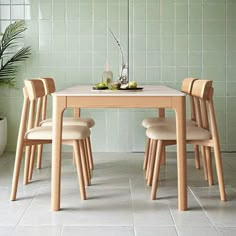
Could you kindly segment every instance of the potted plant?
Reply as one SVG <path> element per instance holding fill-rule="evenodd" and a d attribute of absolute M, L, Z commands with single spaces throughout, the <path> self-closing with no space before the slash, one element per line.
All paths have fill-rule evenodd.
<path fill-rule="evenodd" d="M 23 20 L 17 21 L 11 24 L 5 29 L 4 33 L 1 33 L 0 38 L 0 86 L 15 87 L 15 81 L 19 65 L 29 57 L 31 53 L 31 50 L 29 46 L 27 47 L 21 46 L 19 40 L 23 37 L 22 33 L 27 29 Z M 7 119 L 0 114 L 0 155 L 2 154 L 5 148 L 7 140 Z"/>

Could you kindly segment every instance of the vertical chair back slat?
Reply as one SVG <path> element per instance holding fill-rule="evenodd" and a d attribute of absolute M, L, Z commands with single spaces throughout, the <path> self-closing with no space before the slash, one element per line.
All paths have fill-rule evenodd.
<path fill-rule="evenodd" d="M 47 104 L 47 96 L 44 96 L 42 100 L 42 111 L 41 120 L 45 120 L 46 118 Z"/>
<path fill-rule="evenodd" d="M 201 108 L 202 114 L 202 127 L 209 130 L 209 122 L 208 115 L 207 106 L 207 102 L 204 100 L 203 100 L 201 105 L 202 109 Z"/>
<path fill-rule="evenodd" d="M 219 141 L 217 125 L 215 113 L 213 98 L 214 89 L 212 88 L 211 88 L 209 96 L 209 101 L 208 99 L 209 107 L 209 115 L 211 127 L 211 131 L 213 140 L 217 140 L 217 143 L 219 143 Z"/>
<path fill-rule="evenodd" d="M 55 92 L 56 90 L 55 83 L 53 79 L 51 78 L 41 78 L 39 79 L 43 82 L 45 90 L 45 96 L 43 97 L 42 106 L 42 113 L 41 111 L 42 115 L 41 120 L 46 120 L 47 116 L 47 109 L 48 95 L 49 95 Z"/>
<path fill-rule="evenodd" d="M 194 97 L 193 99 L 194 101 L 196 116 L 196 120 L 198 127 L 202 127 L 203 126 L 202 121 L 201 106 L 201 104 L 199 98 Z"/>
<path fill-rule="evenodd" d="M 37 104 L 36 114 L 35 121 L 35 127 L 38 126 L 39 126 L 40 121 L 42 114 L 42 108 L 43 100 L 44 96 L 43 98 L 39 98 Z"/>
<path fill-rule="evenodd" d="M 196 121 L 196 112 L 194 106 L 195 108 L 194 101 L 194 100 L 192 96 L 189 96 L 190 104 L 190 108 L 191 120 Z"/>
<path fill-rule="evenodd" d="M 24 99 L 22 111 L 20 125 L 18 139 L 19 140 L 23 139 L 25 133 L 27 129 L 27 124 L 29 109 L 29 99 L 26 88 L 24 86 L 23 91 Z"/>
<path fill-rule="evenodd" d="M 29 111 L 28 123 L 27 130 L 28 130 L 34 127 L 35 121 L 35 112 L 36 100 L 30 100 Z"/>
<path fill-rule="evenodd" d="M 185 78 L 182 82 L 182 84 L 181 91 L 187 94 L 188 95 L 189 95 L 190 104 L 190 108 L 191 120 L 196 121 L 196 114 L 194 106 L 194 100 L 192 96 L 191 95 L 193 84 L 196 80 L 199 80 L 196 78 Z"/>

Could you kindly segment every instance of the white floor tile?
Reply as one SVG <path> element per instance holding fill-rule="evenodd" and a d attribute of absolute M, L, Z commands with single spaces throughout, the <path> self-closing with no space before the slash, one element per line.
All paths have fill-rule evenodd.
<path fill-rule="evenodd" d="M 98 235 L 107 236 L 135 236 L 133 227 L 123 227 L 105 226 L 107 227 L 101 226 L 103 227 L 92 226 L 88 227 L 84 226 L 77 227 L 79 226 L 71 226 L 69 227 L 67 226 L 63 228 L 62 236 L 76 236 L 80 235 L 93 236 L 95 235 L 100 236 Z"/>
<path fill-rule="evenodd" d="M 217 230 L 216 228 L 212 227 L 191 227 L 185 226 L 187 227 L 177 227 L 177 231 L 179 236 L 200 236 L 198 235 L 205 236 L 220 236 L 220 234 Z"/>
<path fill-rule="evenodd" d="M 88 200 L 84 201 L 80 200 L 79 190 L 74 188 L 74 190 L 69 187 L 62 190 L 61 203 L 62 210 L 58 212 L 52 212 L 50 209 L 50 189 L 46 188 L 39 193 L 34 199 L 22 218 L 20 225 L 33 225 L 37 226 L 44 225 L 81 225 L 79 226 L 95 225 L 128 226 L 133 225 L 133 216 L 131 200 L 129 189 L 121 189 L 117 188 L 104 190 L 100 189 L 91 190 L 92 186 L 87 189 Z"/>
<path fill-rule="evenodd" d="M 220 232 L 222 236 L 229 236 L 236 235 L 236 227 L 218 227 L 218 231 Z"/>
<path fill-rule="evenodd" d="M 236 209 L 236 177 L 235 173 L 236 167 L 235 154 L 222 154 L 228 202 L 220 202 L 216 175 L 214 169 L 215 185 L 210 187 L 204 179 L 203 169 L 195 169 L 193 154 L 188 152 L 188 211 L 182 213 L 178 210 L 176 153 L 167 153 L 167 165 L 161 167 L 160 180 L 156 200 L 150 200 L 151 188 L 146 186 L 142 166 L 144 153 L 94 153 L 95 168 L 92 178 L 92 185 L 86 188 L 88 200 L 81 202 L 76 171 L 72 163 L 72 157 L 71 153 L 63 153 L 62 162 L 62 176 L 61 211 L 52 213 L 50 205 L 50 194 L 51 184 L 50 180 L 51 170 L 51 153 L 45 153 L 43 159 L 43 169 L 34 171 L 33 181 L 27 186 L 22 185 L 23 171 L 23 162 L 16 202 L 9 201 L 14 161 L 14 153 L 5 153 L 0 159 L 0 234 L 5 236 L 12 235 L 64 235 L 123 235 L 128 236 L 171 235 L 193 235 L 210 236 L 220 235 L 227 236 L 236 234 L 236 219 L 235 215 Z"/>
<path fill-rule="evenodd" d="M 235 215 L 236 209 L 236 192 L 231 189 L 227 188 L 226 190 L 227 194 L 227 201 L 220 201 L 218 186 L 213 186 L 215 187 L 206 188 L 202 189 L 196 188 L 193 189 L 193 191 L 210 220 L 214 225 L 219 226 L 226 226 L 231 227 L 236 225 L 236 219 Z"/>
<path fill-rule="evenodd" d="M 14 227 L 13 226 L 9 227 L 11 226 L 0 226 L 0 235 L 5 236 L 11 236 L 13 231 L 14 231 Z"/>
<path fill-rule="evenodd" d="M 175 227 L 170 226 L 166 226 L 154 227 L 155 226 L 147 227 L 141 227 L 137 226 L 139 227 L 135 227 L 135 235 L 138 236 L 151 236 L 155 235 L 162 236 L 177 236 L 177 233 Z"/>
<path fill-rule="evenodd" d="M 26 210 L 29 206 L 32 201 L 32 199 L 33 195 L 30 196 L 30 198 L 23 198 L 17 201 L 11 201 L 9 200 L 10 196 L 10 192 L 8 188 L 0 188 L 0 226 L 16 226 L 20 221 L 22 217 Z"/>
<path fill-rule="evenodd" d="M 13 233 L 12 236 L 47 236 L 57 236 L 61 235 L 62 227 L 48 226 L 35 227 L 31 226 L 27 226 L 25 227 L 20 226 L 16 228 Z"/>

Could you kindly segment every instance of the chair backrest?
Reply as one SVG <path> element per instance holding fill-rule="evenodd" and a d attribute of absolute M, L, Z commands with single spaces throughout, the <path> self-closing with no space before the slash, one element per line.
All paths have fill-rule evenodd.
<path fill-rule="evenodd" d="M 42 100 L 45 95 L 45 92 L 44 87 L 42 81 L 38 79 L 33 79 L 35 80 L 25 80 L 24 83 L 25 85 L 23 89 L 24 100 L 23 105 L 20 124 L 18 136 L 18 140 L 23 140 L 24 138 L 25 133 L 30 129 L 38 125 L 39 121 L 39 117 L 41 110 L 42 104 Z"/>
<path fill-rule="evenodd" d="M 182 92 L 187 94 L 188 96 L 189 94 L 190 108 L 191 120 L 196 121 L 196 115 L 194 101 L 193 97 L 191 95 L 193 85 L 196 80 L 199 80 L 196 78 L 186 78 L 182 81 L 182 85 L 181 90 Z"/>
<path fill-rule="evenodd" d="M 187 94 L 191 94 L 192 88 L 194 81 L 198 80 L 196 79 L 198 78 L 185 78 L 184 80 L 183 78 L 182 84 L 181 91 Z"/>
<path fill-rule="evenodd" d="M 47 109 L 48 95 L 50 95 L 50 94 L 55 92 L 56 90 L 55 83 L 53 79 L 51 78 L 40 78 L 43 83 L 45 91 L 45 95 L 42 102 L 42 114 L 41 119 L 44 120 L 47 118 Z"/>
<path fill-rule="evenodd" d="M 208 80 L 198 80 L 194 82 L 192 91 L 192 95 L 194 99 L 198 126 L 207 129 L 212 133 L 212 137 L 219 139 L 218 138 L 218 134 L 216 120 L 214 107 L 213 100 L 213 96 L 214 90 L 212 86 L 213 82 L 214 81 Z"/>
<path fill-rule="evenodd" d="M 34 79 L 30 80 L 26 80 L 24 81 L 25 87 L 27 91 L 28 95 L 30 101 L 38 99 L 39 98 L 43 98 L 41 97 L 45 96 L 45 91 L 44 86 L 41 80 L 39 79 Z"/>
<path fill-rule="evenodd" d="M 54 79 L 50 78 L 40 78 L 43 82 L 45 89 L 45 94 L 48 95 L 55 92 L 56 90 Z"/>
<path fill-rule="evenodd" d="M 208 99 L 210 90 L 211 90 L 213 81 L 209 80 L 198 80 L 194 82 L 192 89 L 191 95 L 195 97 L 197 97 L 201 99 Z"/>
<path fill-rule="evenodd" d="M 25 80 L 24 82 L 25 86 L 24 91 L 24 98 L 27 102 L 28 99 L 28 105 L 29 109 L 28 110 L 28 115 L 26 114 L 27 118 L 28 116 L 28 121 L 27 130 L 28 130 L 34 127 L 39 126 L 41 110 L 42 110 L 42 102 L 45 95 L 45 91 L 43 83 L 40 79 L 33 79 L 31 80 Z"/>

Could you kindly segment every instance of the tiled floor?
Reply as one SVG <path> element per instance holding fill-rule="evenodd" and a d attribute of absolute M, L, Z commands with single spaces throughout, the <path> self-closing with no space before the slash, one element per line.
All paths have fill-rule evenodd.
<path fill-rule="evenodd" d="M 236 235 L 236 153 L 224 153 L 223 157 L 226 187 L 228 201 L 222 203 L 219 199 L 218 184 L 209 188 L 203 178 L 203 171 L 194 169 L 193 153 L 188 153 L 188 198 L 189 210 L 185 212 L 177 211 L 176 164 L 175 153 L 168 153 L 167 165 L 161 168 L 161 180 L 158 191 L 158 200 L 150 201 L 150 188 L 145 185 L 142 168 L 143 153 L 94 153 L 95 168 L 93 172 L 92 185 L 87 188 L 88 201 L 80 201 L 76 172 L 72 164 L 70 153 L 63 153 L 62 186 L 61 204 L 62 210 L 58 212 L 51 212 L 50 207 L 50 153 L 44 153 L 43 170 L 35 170 L 33 180 L 28 186 L 22 186 L 22 173 L 17 197 L 18 201 L 13 202 L 9 201 L 10 190 L 14 159 L 14 153 L 5 153 L 0 159 L 0 235 L 6 236 L 11 235 L 33 236 L 37 235 L 52 236 L 59 235 L 66 236 L 81 235 L 126 236 L 179 235 L 183 236 L 188 235 L 195 236 Z"/>

